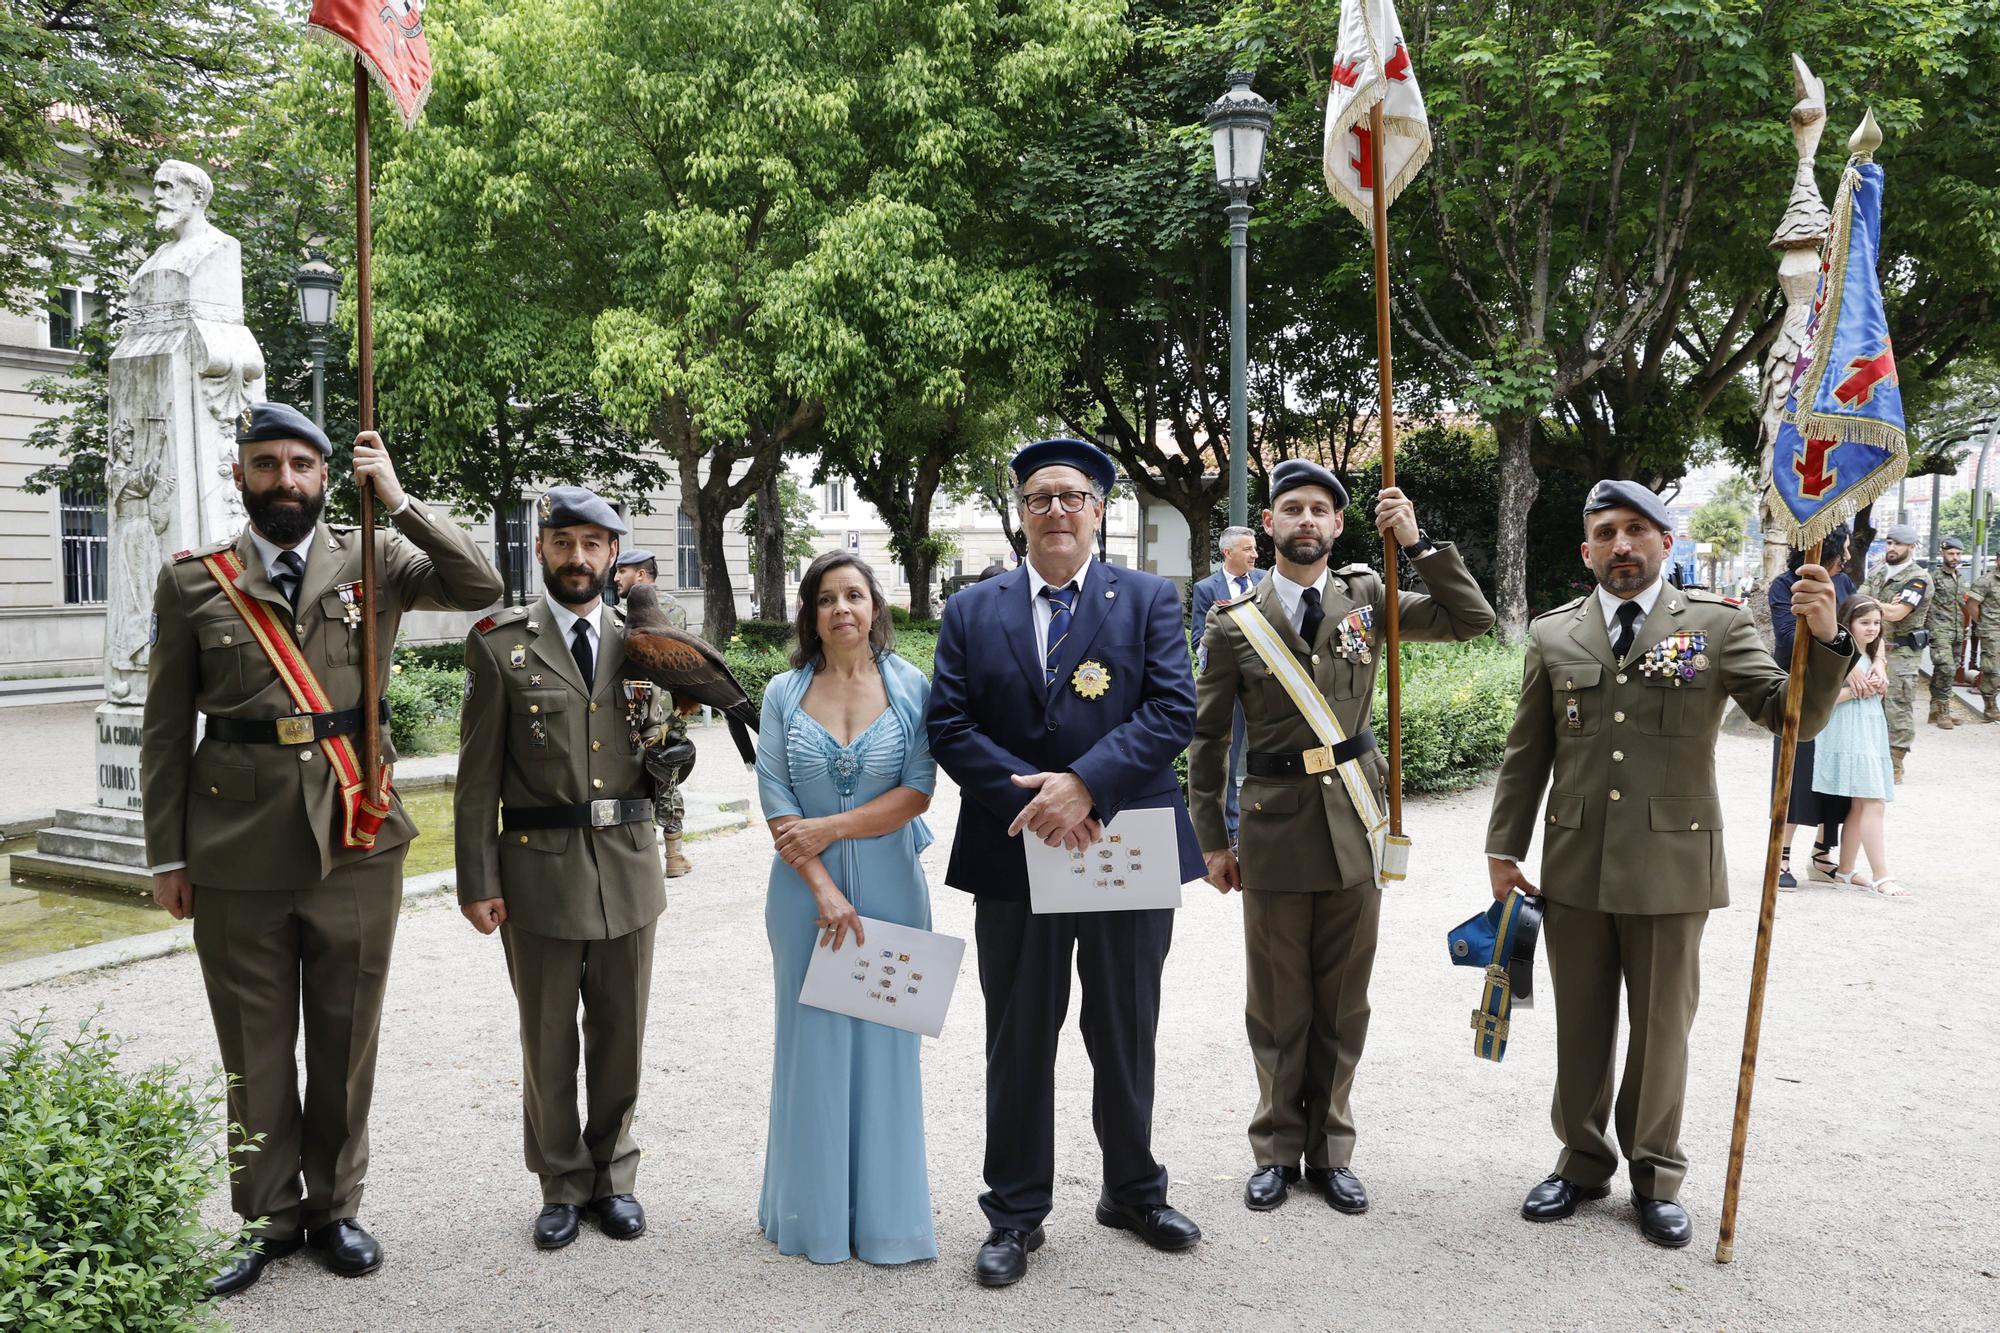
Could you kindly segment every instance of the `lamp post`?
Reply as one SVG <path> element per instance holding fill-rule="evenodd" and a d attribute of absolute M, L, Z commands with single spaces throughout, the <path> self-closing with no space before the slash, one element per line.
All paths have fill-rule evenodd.
<path fill-rule="evenodd" d="M 1226 195 L 1231 239 L 1230 386 L 1230 450 L 1229 523 L 1235 526 L 1247 525 L 1247 231 L 1250 214 L 1249 193 L 1261 182 L 1265 144 L 1274 119 L 1272 105 L 1250 90 L 1251 71 L 1236 70 L 1228 74 L 1229 89 L 1206 109 L 1204 118 L 1211 135 L 1216 181 Z"/>
<path fill-rule="evenodd" d="M 339 273 L 322 259 L 314 258 L 302 265 L 293 275 L 302 323 L 309 329 L 308 347 L 313 358 L 312 405 L 314 422 L 323 432 L 325 428 L 324 407 L 324 374 L 327 345 L 326 331 L 332 324 L 338 296 L 342 283 Z"/>

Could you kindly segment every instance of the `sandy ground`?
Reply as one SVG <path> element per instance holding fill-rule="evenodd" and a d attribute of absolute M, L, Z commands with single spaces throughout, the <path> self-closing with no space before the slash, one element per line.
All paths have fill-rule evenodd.
<path fill-rule="evenodd" d="M 1162 1256 L 1092 1221 L 1098 1171 L 1082 1042 L 1067 1033 L 1059 1073 L 1057 1206 L 1025 1282 L 1000 1292 L 974 1286 L 968 1268 L 981 1238 L 982 1024 L 974 958 L 968 957 L 945 1036 L 925 1049 L 928 1151 L 942 1259 L 894 1270 L 779 1258 L 755 1226 L 769 1083 L 772 995 L 761 917 L 769 841 L 760 827 L 697 844 L 695 875 L 674 882 L 658 957 L 638 1134 L 647 1151 L 638 1186 L 653 1226 L 641 1241 L 618 1245 L 591 1231 L 562 1253 L 535 1252 L 527 1234 L 539 1197 L 521 1162 L 515 1016 L 497 941 L 476 936 L 446 899 L 412 907 L 403 923 L 383 1031 L 365 1222 L 386 1244 L 386 1266 L 361 1281 L 333 1278 L 306 1254 L 284 1261 L 225 1311 L 240 1330 L 732 1329 L 746 1326 L 952 1328 L 1991 1328 L 2000 1324 L 2000 1103 L 1991 840 L 2000 781 L 2000 726 L 1923 730 L 1891 821 L 1892 855 L 1914 898 L 1904 903 L 1823 888 L 1782 896 L 1735 1265 L 1712 1263 L 1754 934 L 1768 743 L 1725 736 L 1720 754 L 1737 904 L 1710 921 L 1685 1131 L 1695 1244 L 1669 1253 L 1638 1238 L 1624 1185 L 1568 1223 L 1533 1227 L 1517 1217 L 1523 1192 L 1551 1168 L 1552 1021 L 1547 1010 L 1520 1015 L 1504 1066 L 1474 1059 L 1468 1022 L 1477 973 L 1447 965 L 1443 933 L 1486 901 L 1480 847 L 1489 791 L 1411 803 L 1414 873 L 1385 907 L 1370 1046 L 1355 1091 L 1362 1136 L 1355 1165 L 1375 1201 L 1369 1216 L 1344 1218 L 1304 1193 L 1273 1214 L 1249 1214 L 1239 1202 L 1255 1083 L 1241 1019 L 1243 957 L 1236 901 L 1190 892 L 1165 977 L 1154 1146 L 1173 1174 L 1172 1199 L 1206 1229 L 1194 1252 Z M 76 1019 L 99 1009 L 139 1060 L 216 1058 L 194 956 L 183 954 L 5 994 L 0 1009 Z M 932 813 L 941 838 L 928 855 L 940 930 L 971 936 L 971 901 L 940 883 L 957 794 L 946 787 Z"/>

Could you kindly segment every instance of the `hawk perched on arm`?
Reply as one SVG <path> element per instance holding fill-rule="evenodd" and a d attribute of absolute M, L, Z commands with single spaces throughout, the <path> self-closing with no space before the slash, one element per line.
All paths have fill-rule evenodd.
<path fill-rule="evenodd" d="M 755 764 L 755 749 L 749 734 L 758 728 L 759 714 L 719 653 L 703 639 L 669 625 L 652 586 L 640 582 L 626 596 L 628 610 L 624 638 L 627 671 L 672 693 L 677 708 L 684 713 L 704 705 L 722 712 L 734 742 L 746 766 Z"/>

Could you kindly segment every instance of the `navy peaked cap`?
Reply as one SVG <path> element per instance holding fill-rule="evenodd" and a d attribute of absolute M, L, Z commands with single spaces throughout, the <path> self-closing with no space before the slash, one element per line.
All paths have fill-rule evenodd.
<path fill-rule="evenodd" d="M 1591 490 L 1582 510 L 1586 518 L 1593 513 L 1615 508 L 1628 508 L 1640 514 L 1665 532 L 1671 533 L 1675 530 L 1673 521 L 1660 497 L 1648 487 L 1629 480 L 1606 479 L 1598 482 Z"/>
<path fill-rule="evenodd" d="M 546 492 L 537 504 L 538 526 L 543 529 L 560 528 L 590 524 L 599 525 L 615 535 L 623 536 L 629 533 L 628 526 L 611 505 L 586 487 L 577 486 L 557 486 Z"/>
<path fill-rule="evenodd" d="M 276 402 L 262 402 L 250 405 L 239 413 L 236 422 L 236 441 L 239 445 L 278 439 L 297 439 L 312 445 L 325 457 L 331 456 L 332 446 L 326 434 L 307 416 L 291 406 Z"/>
<path fill-rule="evenodd" d="M 1115 462 L 1102 450 L 1087 442 L 1071 438 L 1053 438 L 1034 442 L 1021 449 L 1013 458 L 1010 465 L 1018 483 L 1024 484 L 1035 471 L 1048 466 L 1062 465 L 1076 468 L 1097 485 L 1102 495 L 1108 496 L 1116 480 Z"/>
<path fill-rule="evenodd" d="M 1303 486 L 1317 486 L 1328 490 L 1335 498 L 1337 508 L 1345 509 L 1349 502 L 1348 493 L 1332 471 L 1317 463 L 1304 459 L 1289 459 L 1279 463 L 1271 475 L 1270 501 L 1274 505 L 1283 492 Z"/>

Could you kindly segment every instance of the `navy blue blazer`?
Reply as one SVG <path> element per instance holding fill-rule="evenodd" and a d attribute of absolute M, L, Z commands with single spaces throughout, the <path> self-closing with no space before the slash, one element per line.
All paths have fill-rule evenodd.
<path fill-rule="evenodd" d="M 1203 650 L 1206 618 L 1216 602 L 1228 600 L 1233 594 L 1225 571 L 1219 568 L 1193 585 L 1191 602 L 1192 640 L 1198 654 Z M 1252 591 L 1263 581 L 1268 571 L 1253 566 L 1248 575 Z"/>
<path fill-rule="evenodd" d="M 1177 589 L 1159 576 L 1093 561 L 1088 570 L 1054 686 L 1044 688 L 1025 566 L 963 589 L 946 601 L 925 722 L 934 760 L 961 788 L 962 801 L 945 881 L 955 888 L 999 900 L 1024 901 L 1029 897 L 1022 837 L 1008 837 L 1007 828 L 1036 792 L 1011 783 L 1011 775 L 1070 770 L 1085 782 L 1100 820 L 1127 808 L 1171 807 L 1175 811 L 1183 883 L 1202 877 L 1206 870 L 1173 766 L 1194 735 L 1195 697 Z M 1084 699 L 1071 684 L 1077 666 L 1088 659 L 1109 669 L 1109 689 L 1097 699 Z"/>

